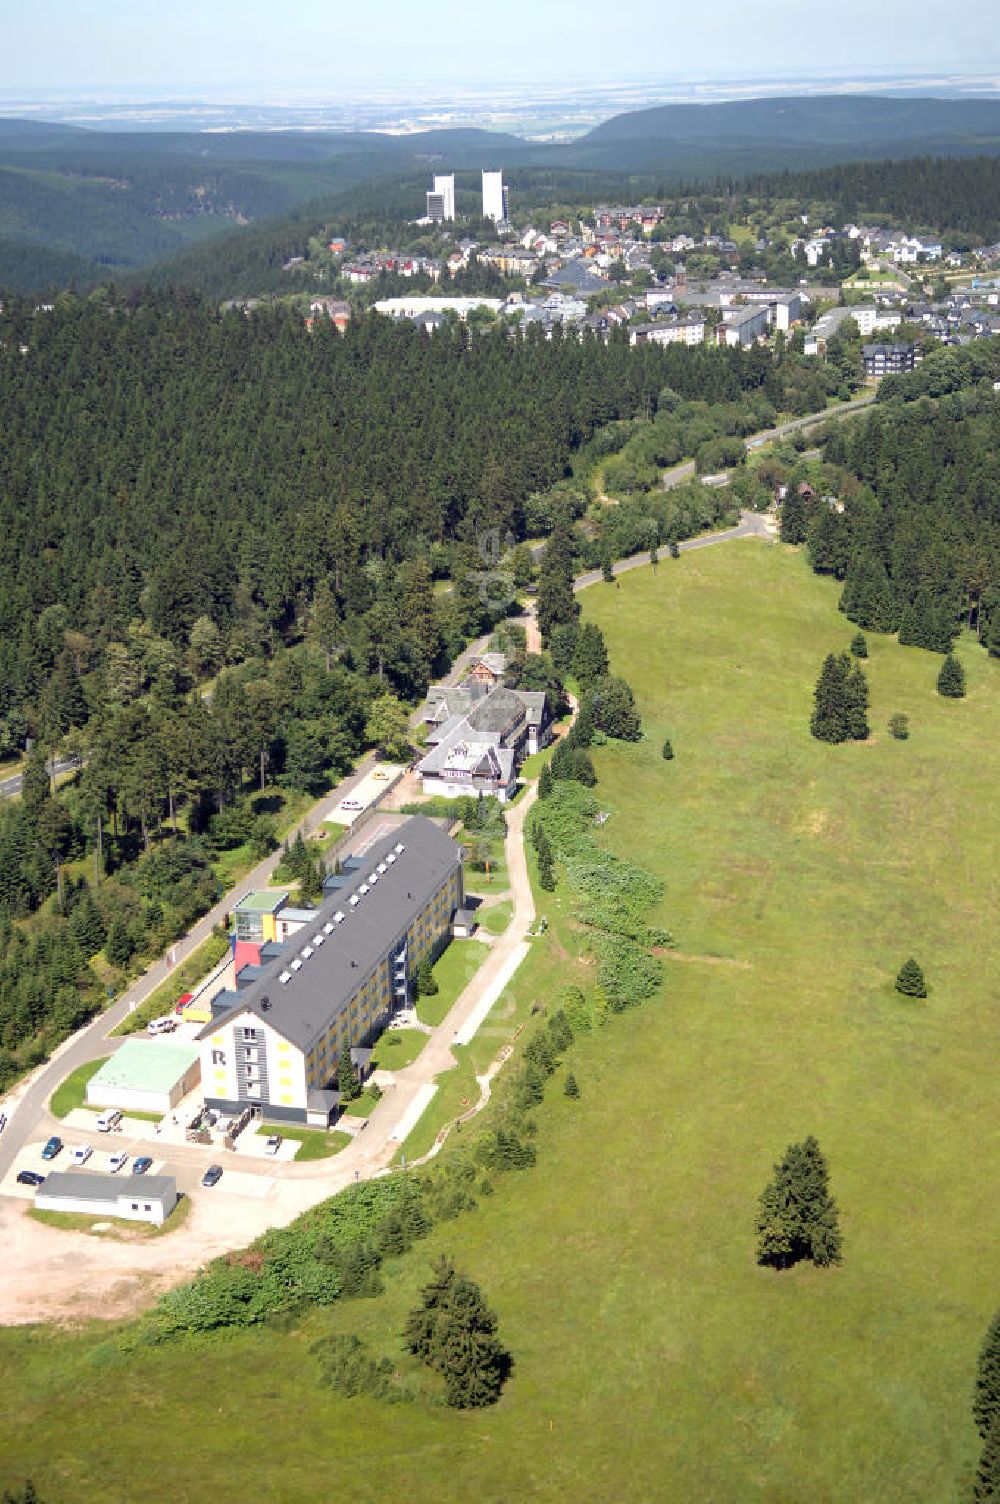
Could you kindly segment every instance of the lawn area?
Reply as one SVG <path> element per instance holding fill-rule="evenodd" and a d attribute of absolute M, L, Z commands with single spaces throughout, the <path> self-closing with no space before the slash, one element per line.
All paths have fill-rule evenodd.
<path fill-rule="evenodd" d="M 421 1030 L 413 1028 L 390 1028 L 381 1035 L 374 1046 L 372 1060 L 373 1068 L 391 1071 L 400 1070 L 414 1061 L 427 1043 L 429 1036 Z"/>
<path fill-rule="evenodd" d="M 796 551 L 746 540 L 685 554 L 669 569 L 631 571 L 616 591 L 583 593 L 584 615 L 603 626 L 614 669 L 632 682 L 648 735 L 642 743 L 594 748 L 601 806 L 612 814 L 598 838 L 661 876 L 665 895 L 649 919 L 675 933 L 659 995 L 575 1041 L 567 1059 L 583 1095 L 567 1100 L 556 1077 L 536 1111 L 538 1166 L 494 1179 L 495 1191 L 393 1264 L 380 1299 L 346 1301 L 301 1323 L 119 1353 L 104 1326 L 0 1331 L 0 1412 L 6 1415 L 3 1483 L 32 1478 L 46 1504 L 161 1500 L 163 1465 L 149 1425 L 185 1439 L 170 1455 L 170 1496 L 210 1504 L 222 1476 L 230 1492 L 289 1501 L 313 1496 L 317 1477 L 349 1473 L 352 1504 L 378 1504 L 397 1491 L 411 1503 L 659 1504 L 959 1504 L 968 1497 L 978 1447 L 969 1412 L 976 1353 L 998 1301 L 1000 1131 L 996 1107 L 998 941 L 995 906 L 1000 670 L 970 639 L 957 645 L 968 676 L 968 699 L 948 702 L 934 692 L 940 658 L 869 634 L 872 740 L 833 748 L 808 736 L 812 691 L 824 654 L 847 645 L 854 630 L 837 612 L 838 584 L 814 576 Z M 480 1282 L 516 1364 L 501 1403 L 482 1413 L 338 1397 L 318 1384 L 313 1344 L 331 1333 L 356 1333 L 408 1373 L 399 1333 L 439 1252 Z M 753 1262 L 755 1201 L 787 1143 L 813 1132 L 827 1155 L 844 1237 L 843 1265 L 775 1274 Z M 554 1004 L 567 980 L 589 985 L 559 888 L 539 904 L 551 922 L 404 1147 L 410 1159 L 475 1088 L 474 1078 L 537 1003 Z M 914 953 L 932 989 L 926 1001 L 904 1001 L 891 986 L 900 962 Z M 884 727 L 894 711 L 910 715 L 911 739 L 896 743 Z M 275 1446 L 275 1427 L 293 1406 L 295 1447 Z M 454 943 L 441 959 L 457 995 L 462 969 Z M 212 1404 L 192 1407 L 191 1373 Z M 669 734 L 676 759 L 659 756 Z"/>
<path fill-rule="evenodd" d="M 56 1089 L 50 1100 L 50 1110 L 56 1118 L 63 1119 L 73 1110 L 87 1107 L 85 1096 L 87 1084 L 110 1056 L 106 1056 L 96 1060 L 84 1063 L 72 1071 Z"/>
<path fill-rule="evenodd" d="M 360 1118 L 368 1118 L 381 1098 L 375 1095 L 370 1088 L 365 1088 L 357 1098 L 343 1105 L 343 1111 L 344 1115 Z"/>
<path fill-rule="evenodd" d="M 256 1129 L 259 1135 L 269 1137 L 276 1133 L 280 1133 L 281 1137 L 297 1142 L 299 1146 L 294 1157 L 296 1162 L 311 1161 L 332 1157 L 351 1141 L 352 1135 L 337 1130 L 327 1131 L 282 1126 L 278 1128 L 271 1124 L 262 1124 Z"/>
<path fill-rule="evenodd" d="M 440 991 L 430 996 L 421 996 L 416 1002 L 416 1013 L 420 1022 L 435 1028 L 444 1018 L 486 957 L 486 948 L 476 940 L 452 940 L 434 966 L 433 973 Z"/>
<path fill-rule="evenodd" d="M 479 920 L 480 927 L 493 935 L 500 935 L 505 931 L 513 916 L 513 905 L 511 900 L 504 900 L 498 904 L 480 909 L 477 916 Z"/>

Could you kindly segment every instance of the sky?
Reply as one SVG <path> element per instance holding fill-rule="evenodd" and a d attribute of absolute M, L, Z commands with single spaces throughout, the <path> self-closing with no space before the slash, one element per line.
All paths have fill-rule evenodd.
<path fill-rule="evenodd" d="M 714 0 L 704 7 L 673 0 L 632 0 L 620 9 L 600 0 L 428 0 L 39 0 L 3 0 L 0 91 L 91 90 L 224 94 L 235 90 L 274 98 L 283 92 L 311 91 L 333 96 L 357 91 L 477 86 L 514 80 L 610 84 L 642 77 L 783 77 L 828 72 L 921 72 L 959 68 L 1000 71 L 1000 29 L 996 0 L 965 0 L 957 7 L 935 0 L 838 0 L 835 6 L 806 5 L 802 0 Z"/>

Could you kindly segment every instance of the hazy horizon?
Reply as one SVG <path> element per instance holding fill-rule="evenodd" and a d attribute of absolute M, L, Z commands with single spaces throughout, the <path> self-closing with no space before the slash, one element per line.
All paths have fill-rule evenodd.
<path fill-rule="evenodd" d="M 50 0 L 45 6 L 12 8 L 5 21 L 5 45 L 0 61 L 0 91 L 34 94 L 55 90 L 94 91 L 124 90 L 144 97 L 240 93 L 355 92 L 495 87 L 498 77 L 525 86 L 556 83 L 605 88 L 634 80 L 636 56 L 656 60 L 644 77 L 715 80 L 849 74 L 972 73 L 989 76 L 999 53 L 995 8 L 985 0 L 973 0 L 957 14 L 926 0 L 890 0 L 873 11 L 864 0 L 841 0 L 835 21 L 807 20 L 794 0 L 775 0 L 750 12 L 737 0 L 719 0 L 711 9 L 665 12 L 658 0 L 633 0 L 625 27 L 595 0 L 509 0 L 502 12 L 477 10 L 455 0 L 429 0 L 417 9 L 410 0 L 384 0 L 377 13 L 309 0 L 294 0 L 279 9 L 263 0 L 175 0 L 168 13 L 135 5 L 135 0 Z"/>

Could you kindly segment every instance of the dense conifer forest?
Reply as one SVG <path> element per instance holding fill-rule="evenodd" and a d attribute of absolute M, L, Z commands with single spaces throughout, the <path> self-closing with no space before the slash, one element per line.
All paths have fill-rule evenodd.
<path fill-rule="evenodd" d="M 934 351 L 914 373 L 884 381 L 877 406 L 865 417 L 831 430 L 824 447 L 824 460 L 848 472 L 842 511 L 820 498 L 783 518 L 783 537 L 796 530 L 808 540 L 813 568 L 844 580 L 841 609 L 864 630 L 899 632 L 900 641 L 946 653 L 963 626 L 973 629 L 990 652 L 1000 655 L 1000 487 L 997 482 L 1000 447 L 1000 399 L 992 384 L 1000 375 L 1000 341 L 991 339 L 961 350 Z"/>

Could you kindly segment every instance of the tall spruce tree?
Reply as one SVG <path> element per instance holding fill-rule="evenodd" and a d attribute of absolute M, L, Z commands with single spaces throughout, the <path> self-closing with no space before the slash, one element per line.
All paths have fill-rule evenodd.
<path fill-rule="evenodd" d="M 762 1194 L 758 1205 L 757 1226 L 757 1259 L 760 1264 L 783 1269 L 808 1258 L 820 1268 L 839 1262 L 841 1257 L 841 1239 L 836 1205 L 829 1193 L 827 1164 L 815 1137 L 809 1136 L 803 1143 L 790 1145 L 782 1161 L 774 1166 L 775 1175 Z"/>
<path fill-rule="evenodd" d="M 804 500 L 794 485 L 789 485 L 785 497 L 781 504 L 781 520 L 780 533 L 781 541 L 791 544 L 800 544 L 806 540 L 808 518 Z"/>
<path fill-rule="evenodd" d="M 850 646 L 851 655 L 859 659 L 867 659 L 869 655 L 867 643 L 864 633 L 859 631 L 852 639 Z"/>
<path fill-rule="evenodd" d="M 1000 1419 L 995 1419 L 989 1429 L 984 1439 L 977 1468 L 972 1494 L 973 1504 L 1000 1504 Z"/>
<path fill-rule="evenodd" d="M 945 658 L 937 679 L 937 690 L 940 695 L 949 698 L 961 698 L 965 696 L 966 690 L 966 682 L 964 669 L 961 663 L 953 654 L 949 653 Z"/>
<path fill-rule="evenodd" d="M 575 624 L 581 610 L 573 591 L 573 552 L 572 537 L 568 522 L 560 515 L 546 545 L 539 573 L 538 592 L 536 602 L 536 618 L 544 646 L 548 646 L 555 627 Z"/>
<path fill-rule="evenodd" d="M 577 636 L 572 665 L 574 675 L 583 689 L 587 689 L 608 673 L 609 662 L 607 650 L 603 635 L 599 626 L 591 622 L 582 622 Z"/>
<path fill-rule="evenodd" d="M 980 1436 L 985 1437 L 991 1427 L 1000 1424 L 1000 1310 L 998 1310 L 988 1328 L 979 1354 L 973 1403 L 973 1417 Z"/>
<path fill-rule="evenodd" d="M 348 1102 L 356 1099 L 360 1094 L 360 1086 L 351 1055 L 351 1046 L 346 1039 L 342 1046 L 338 1062 L 337 1083 L 342 1102 Z"/>
<path fill-rule="evenodd" d="M 850 740 L 851 734 L 850 704 L 847 688 L 847 675 L 842 658 L 829 653 L 824 661 L 814 694 L 814 708 L 810 723 L 811 734 L 817 739 L 835 744 Z"/>
<path fill-rule="evenodd" d="M 860 662 L 856 662 L 847 673 L 845 684 L 848 703 L 848 721 L 851 737 L 856 740 L 866 740 L 870 733 L 867 717 L 869 698 L 868 682 Z"/>

